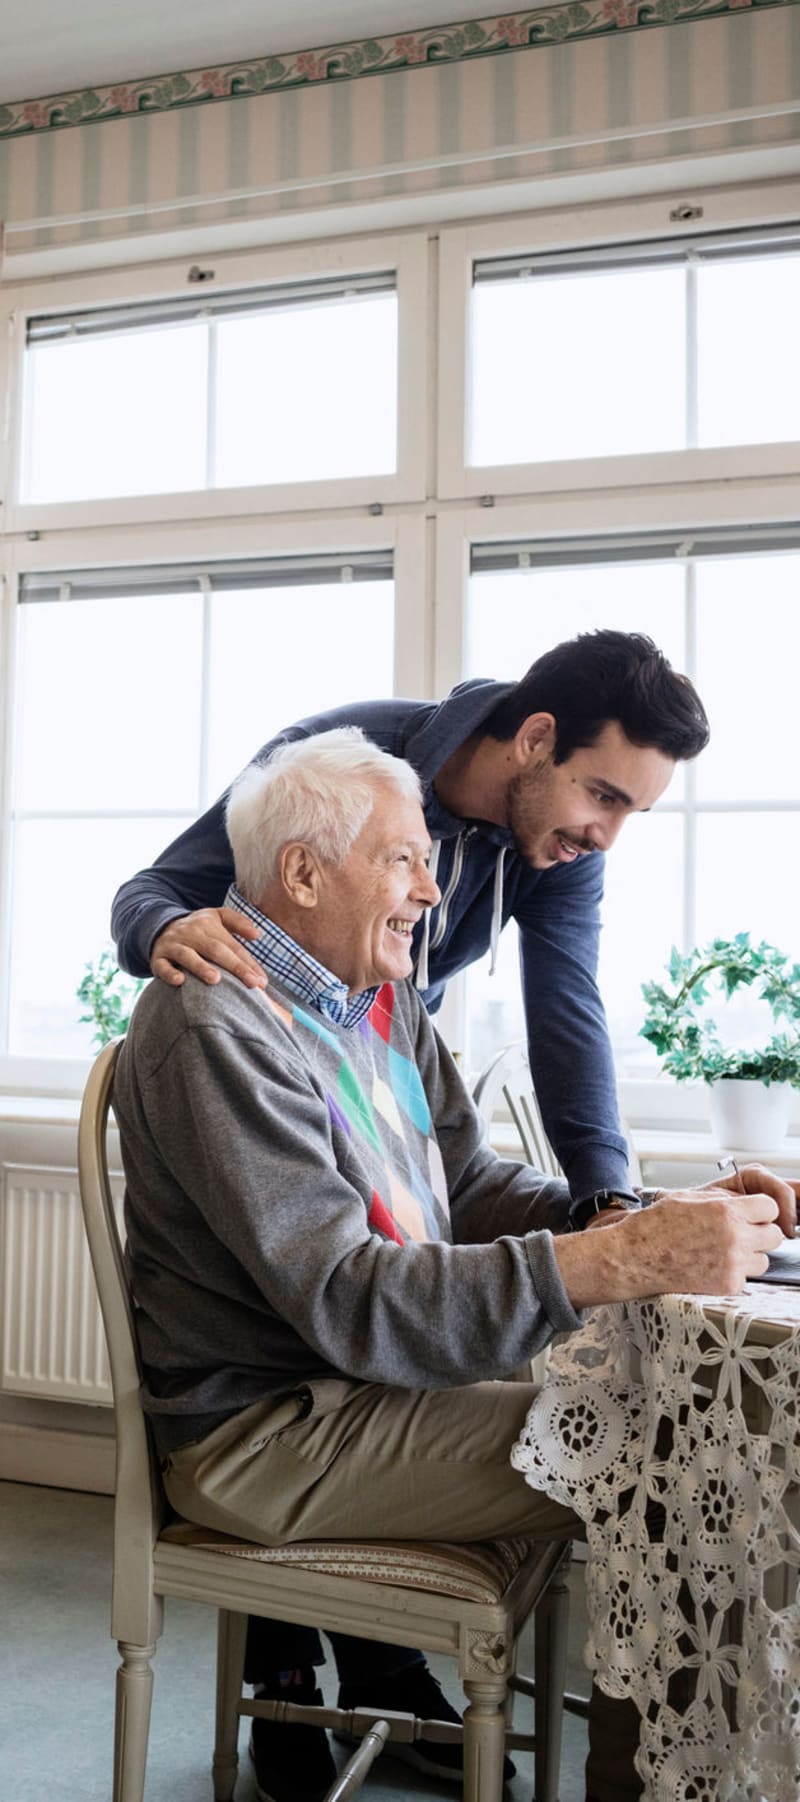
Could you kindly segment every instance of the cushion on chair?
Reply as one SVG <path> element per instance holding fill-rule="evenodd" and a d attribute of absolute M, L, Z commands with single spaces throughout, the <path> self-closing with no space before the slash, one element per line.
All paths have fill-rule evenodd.
<path fill-rule="evenodd" d="M 311 1571 L 436 1593 L 461 1600 L 492 1604 L 499 1601 L 532 1549 L 529 1541 L 517 1538 L 459 1545 L 436 1542 L 299 1542 L 272 1548 L 237 1539 L 181 1520 L 169 1524 L 159 1537 L 166 1542 L 255 1561 L 293 1566 Z"/>

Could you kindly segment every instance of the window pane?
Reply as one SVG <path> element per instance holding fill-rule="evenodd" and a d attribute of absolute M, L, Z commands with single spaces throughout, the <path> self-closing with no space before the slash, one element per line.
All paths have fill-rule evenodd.
<path fill-rule="evenodd" d="M 13 1054 L 52 1057 L 90 1056 L 92 1027 L 78 1025 L 83 1006 L 74 995 L 88 961 L 94 962 L 109 944 L 110 903 L 118 886 L 137 868 L 151 863 L 160 849 L 188 825 L 187 817 L 144 821 L 29 821 L 20 824 L 16 831 L 13 890 L 13 961 L 11 981 L 9 1051 Z"/>
<path fill-rule="evenodd" d="M 517 680 L 537 657 L 560 641 L 601 628 L 649 633 L 677 669 L 685 668 L 684 577 L 680 566 L 672 561 L 661 563 L 578 564 L 560 569 L 525 569 L 473 574 L 470 584 L 467 627 L 467 675 L 491 675 L 504 680 Z"/>
<path fill-rule="evenodd" d="M 685 277 L 682 268 L 628 269 L 481 282 L 473 288 L 472 425 L 468 462 L 483 465 L 576 458 L 673 449 L 685 444 Z"/>
<path fill-rule="evenodd" d="M 144 596 L 25 604 L 18 609 L 20 650 L 15 800 L 17 810 L 111 810 L 159 808 L 193 811 L 197 803 L 201 681 L 202 597 L 198 596 Z"/>
<path fill-rule="evenodd" d="M 646 1074 L 656 1067 L 655 1053 L 638 1035 L 645 1014 L 640 983 L 659 974 L 673 944 L 681 940 L 683 821 L 679 816 L 655 813 L 628 821 L 607 860 L 598 980 L 606 1011 L 619 1074 Z M 488 955 L 471 970 L 467 979 L 468 1068 L 476 1074 L 496 1051 L 526 1034 L 518 958 L 518 933 L 512 922 L 501 935 L 496 975 L 490 978 Z"/>
<path fill-rule="evenodd" d="M 797 328 L 800 317 L 800 254 L 783 254 L 703 266 L 698 268 L 698 430 L 700 446 L 800 440 L 800 363 L 797 344 Z"/>
<path fill-rule="evenodd" d="M 309 714 L 347 703 L 393 693 L 394 585 L 391 581 L 327 583 L 214 595 L 212 609 L 210 720 L 208 755 L 210 795 L 218 794 L 261 746 L 280 729 Z"/>
<path fill-rule="evenodd" d="M 397 297 L 390 294 L 269 311 L 256 317 L 229 320 L 218 325 L 216 483 L 221 486 L 285 482 L 394 472 L 397 462 Z"/>
<path fill-rule="evenodd" d="M 797 749 L 797 685 L 800 666 L 800 554 L 792 553 L 724 559 L 697 564 L 697 630 L 698 686 L 708 710 L 712 729 L 711 743 L 697 763 L 698 796 L 707 800 L 800 800 Z"/>
<path fill-rule="evenodd" d="M 760 812 L 756 814 L 703 816 L 698 834 L 697 941 L 701 945 L 715 936 L 730 937 L 747 930 L 754 940 L 766 939 L 800 962 L 800 912 L 798 908 L 797 873 L 800 869 L 800 814 Z"/>
<path fill-rule="evenodd" d="M 628 820 L 607 859 L 599 965 L 599 985 L 608 1017 L 618 1075 L 644 1075 L 657 1069 L 656 1052 L 638 1035 L 646 1012 L 640 984 L 660 975 L 673 945 L 681 944 L 684 858 L 684 822 L 682 816 L 653 812 L 649 817 L 639 816 Z"/>
<path fill-rule="evenodd" d="M 22 501 L 49 502 L 165 492 L 202 487 L 205 481 L 208 331 L 203 323 L 32 346 L 26 356 L 26 417 L 23 447 Z"/>

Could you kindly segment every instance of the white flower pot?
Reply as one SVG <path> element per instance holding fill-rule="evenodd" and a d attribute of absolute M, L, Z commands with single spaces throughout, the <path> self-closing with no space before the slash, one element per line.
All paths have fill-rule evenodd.
<path fill-rule="evenodd" d="M 723 1078 L 709 1085 L 710 1116 L 712 1131 L 719 1149 L 729 1151 L 739 1150 L 763 1154 L 781 1145 L 787 1131 L 792 1099 L 792 1085 L 787 1083 L 767 1084 L 747 1079 Z"/>

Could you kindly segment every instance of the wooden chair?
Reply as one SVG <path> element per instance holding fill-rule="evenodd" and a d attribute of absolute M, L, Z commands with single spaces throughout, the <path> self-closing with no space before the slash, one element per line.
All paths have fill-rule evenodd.
<path fill-rule="evenodd" d="M 346 1728 L 363 1740 L 329 1794 L 328 1802 L 353 1795 L 387 1738 L 451 1740 L 464 1735 L 464 1802 L 501 1802 L 503 1749 L 531 1749 L 535 1752 L 536 1802 L 557 1802 L 568 1601 L 565 1580 L 570 1548 L 509 1540 L 470 1545 L 415 1543 L 307 1543 L 267 1549 L 171 1519 L 139 1399 L 140 1376 L 132 1306 L 108 1175 L 106 1131 L 118 1044 L 101 1051 L 87 1082 L 79 1128 L 79 1167 L 82 1204 L 109 1349 L 118 1439 L 113 1568 L 112 1628 L 122 1659 L 117 1671 L 113 1802 L 143 1802 L 154 1653 L 162 1628 L 164 1597 L 177 1596 L 218 1608 L 217 1722 L 212 1771 L 215 1802 L 230 1802 L 236 1782 L 239 1716 L 244 1715 Z M 411 1717 L 243 1700 L 242 1683 L 247 1615 L 252 1613 L 387 1642 L 406 1643 L 455 1657 L 468 1701 L 463 1730 L 450 1724 L 414 1721 Z M 509 1729 L 508 1689 L 536 1696 L 537 1738 Z M 535 1681 L 514 1675 L 516 1645 L 521 1629 L 535 1608 Z"/>

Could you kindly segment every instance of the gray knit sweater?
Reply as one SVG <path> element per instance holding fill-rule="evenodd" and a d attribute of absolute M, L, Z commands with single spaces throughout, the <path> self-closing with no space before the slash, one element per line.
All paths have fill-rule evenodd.
<path fill-rule="evenodd" d="M 162 1451 L 212 1430 L 221 1420 L 264 1396 L 285 1394 L 316 1375 L 338 1374 L 405 1387 L 442 1388 L 510 1374 L 559 1332 L 580 1324 L 559 1276 L 550 1235 L 567 1221 L 567 1185 L 494 1155 L 457 1070 L 410 985 L 384 986 L 360 1025 L 346 1031 L 305 1010 L 272 978 L 268 992 L 249 990 L 224 973 L 215 987 L 189 977 L 178 989 L 154 981 L 140 998 L 118 1066 L 113 1098 L 125 1163 L 128 1255 L 145 1376 L 144 1398 Z"/>

